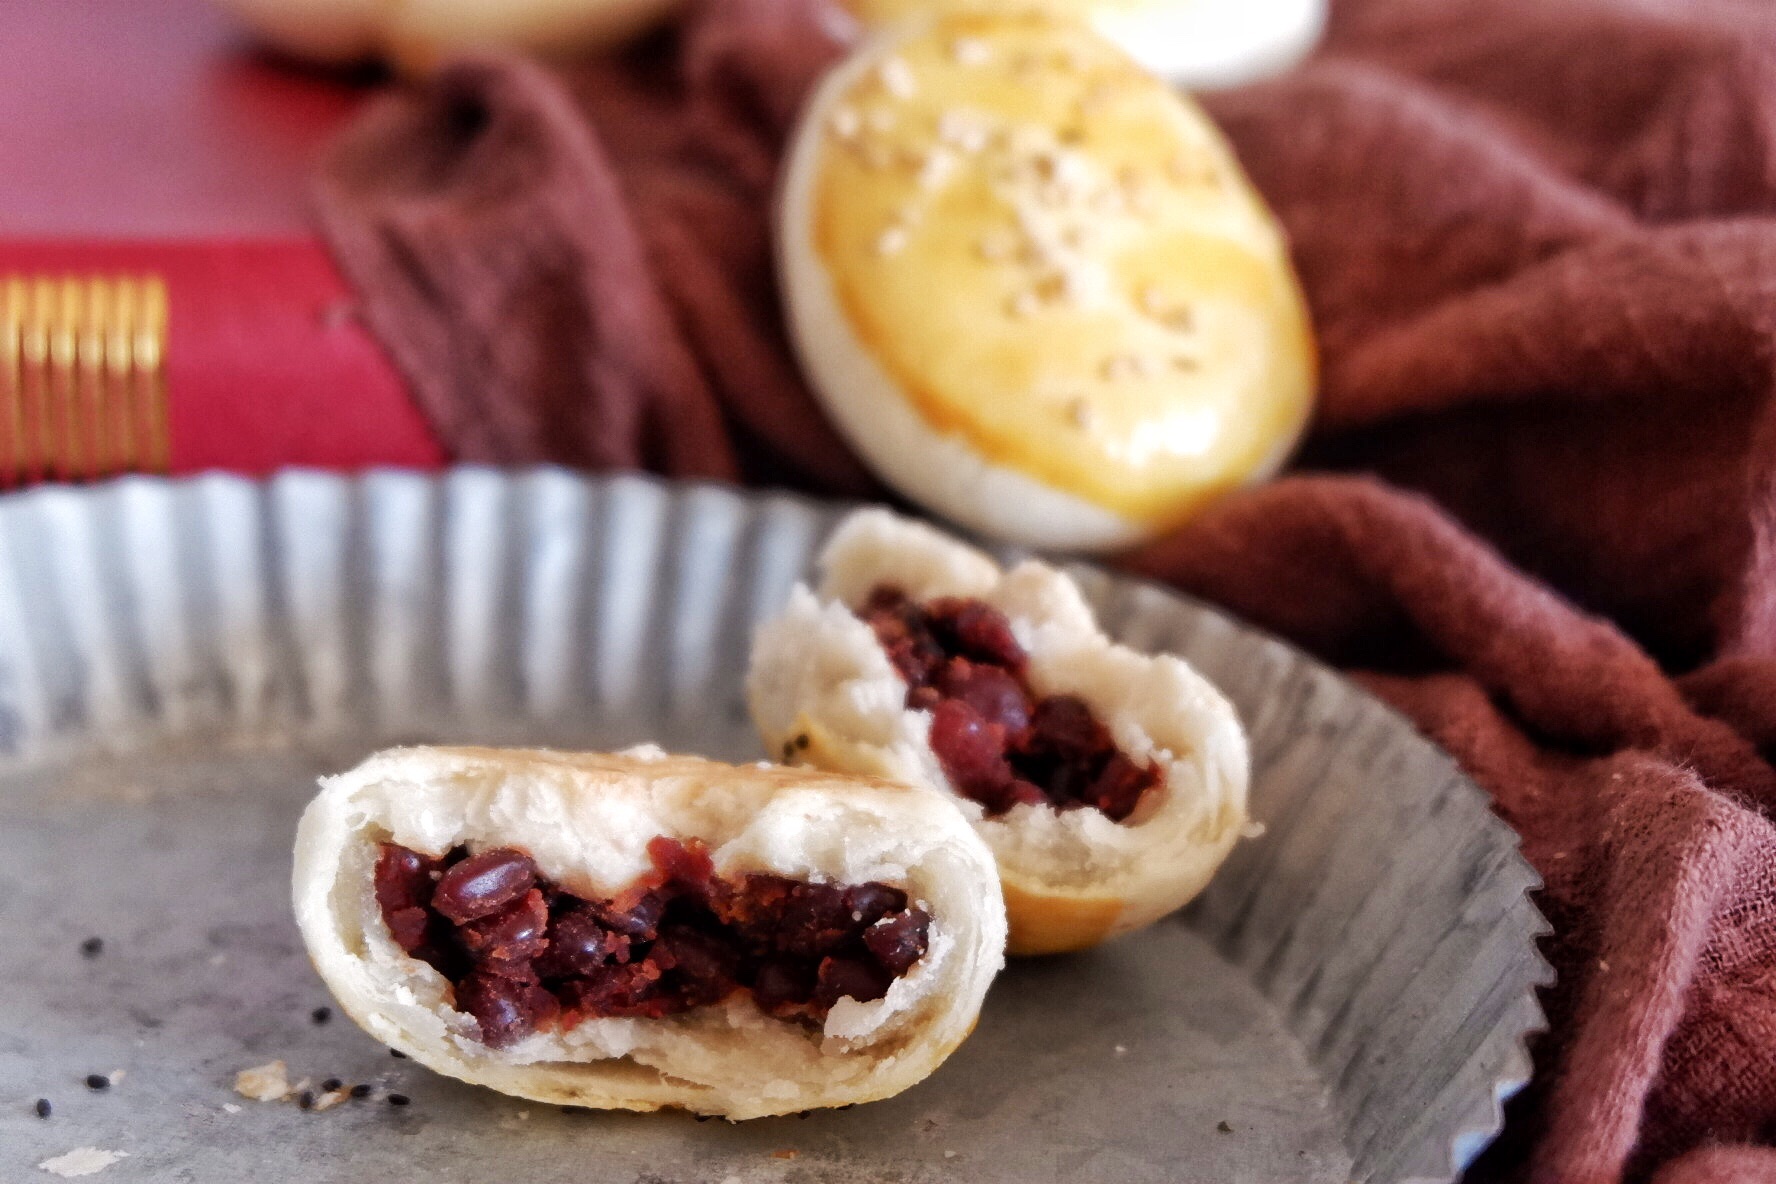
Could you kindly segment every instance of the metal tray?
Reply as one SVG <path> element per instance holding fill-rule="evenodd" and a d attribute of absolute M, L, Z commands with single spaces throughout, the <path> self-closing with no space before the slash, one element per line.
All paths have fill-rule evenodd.
<path fill-rule="evenodd" d="M 462 469 L 447 474 L 127 480 L 85 491 L 45 490 L 0 500 L 0 943 L 6 951 L 0 1051 L 0 1180 L 50 1179 L 36 1165 L 84 1145 L 127 1154 L 97 1176 L 104 1181 L 550 1180 L 740 1184 L 770 1181 L 1447 1181 L 1497 1130 L 1499 1101 L 1528 1078 L 1522 1038 L 1541 1024 L 1534 876 L 1477 789 L 1403 720 L 1328 669 L 1204 606 L 1081 567 L 1078 574 L 1112 632 L 1137 646 L 1180 651 L 1222 685 L 1240 709 L 1255 744 L 1254 812 L 1267 833 L 1243 844 L 1203 897 L 1177 918 L 1086 955 L 1014 964 L 994 987 L 976 1035 L 931 1079 L 890 1102 L 736 1126 L 682 1116 L 560 1112 L 445 1080 L 390 1054 L 344 1020 L 313 1021 L 328 995 L 307 964 L 287 905 L 291 831 L 316 777 L 391 742 L 447 740 L 605 748 L 645 740 L 734 760 L 761 756 L 739 696 L 751 626 L 781 603 L 838 510 L 801 500 L 636 479 Z M 277 1057 L 298 1077 L 373 1084 L 374 1095 L 321 1112 L 236 1097 L 235 1071 Z M 121 1069 L 125 1076 L 101 1092 L 82 1080 Z"/>

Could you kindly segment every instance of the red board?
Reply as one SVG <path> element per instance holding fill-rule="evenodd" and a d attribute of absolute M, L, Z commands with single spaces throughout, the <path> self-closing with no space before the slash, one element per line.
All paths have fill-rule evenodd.
<path fill-rule="evenodd" d="M 202 0 L 0 0 L 0 274 L 155 272 L 169 287 L 168 383 L 174 468 L 185 473 L 218 467 L 257 474 L 285 464 L 346 467 L 438 464 L 444 454 L 381 350 L 354 317 L 346 287 L 313 233 L 306 194 L 317 154 L 370 93 L 364 84 L 282 63 L 258 53 L 224 13 Z"/>

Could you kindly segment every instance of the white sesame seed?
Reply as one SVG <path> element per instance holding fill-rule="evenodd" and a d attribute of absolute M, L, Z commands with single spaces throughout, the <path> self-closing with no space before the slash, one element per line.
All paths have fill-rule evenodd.
<path fill-rule="evenodd" d="M 862 126 L 862 120 L 855 108 L 847 106 L 840 106 L 833 111 L 830 121 L 830 127 L 835 135 L 844 140 L 850 140 L 858 134 Z"/>
<path fill-rule="evenodd" d="M 1012 317 L 1019 319 L 1024 319 L 1034 314 L 1038 309 L 1040 301 L 1036 293 L 1030 290 L 1023 290 L 1011 297 L 1007 304 L 1007 310 Z"/>
<path fill-rule="evenodd" d="M 916 81 L 910 66 L 900 57 L 889 57 L 880 64 L 877 71 L 879 80 L 885 89 L 895 98 L 904 100 L 912 97 L 917 91 Z"/>
<path fill-rule="evenodd" d="M 1118 1044 L 1114 1046 L 1114 1052 L 1118 1055 L 1126 1054 L 1128 1050 L 1125 1045 Z"/>
<path fill-rule="evenodd" d="M 1182 355 L 1172 357 L 1172 367 L 1181 372 L 1195 372 L 1199 367 L 1199 363 L 1193 358 Z"/>
<path fill-rule="evenodd" d="M 900 252 L 907 244 L 909 235 L 906 227 L 897 224 L 887 227 L 877 238 L 874 245 L 875 253 L 882 256 L 889 256 Z"/>
<path fill-rule="evenodd" d="M 1170 329 L 1179 333 L 1189 333 L 1194 327 L 1194 319 L 1190 306 L 1182 304 L 1168 310 L 1162 318 L 1163 323 Z"/>
<path fill-rule="evenodd" d="M 979 66 L 991 61 L 992 51 L 988 43 L 978 38 L 970 37 L 956 37 L 951 42 L 949 48 L 951 57 L 958 63 L 965 66 Z"/>
<path fill-rule="evenodd" d="M 955 169 L 957 162 L 954 154 L 941 147 L 932 150 L 918 169 L 917 182 L 922 189 L 933 190 L 941 186 Z"/>
<path fill-rule="evenodd" d="M 936 124 L 937 139 L 944 144 L 970 154 L 981 151 L 986 145 L 990 136 L 990 129 L 983 117 L 962 111 L 950 109 L 940 113 Z"/>
<path fill-rule="evenodd" d="M 1067 418 L 1072 425 L 1082 430 L 1089 429 L 1094 421 L 1091 405 L 1084 397 L 1075 397 L 1066 404 Z"/>
<path fill-rule="evenodd" d="M 1138 304 L 1142 312 L 1155 317 L 1162 316 L 1166 309 L 1162 292 L 1157 284 L 1148 283 L 1142 286 L 1137 295 Z"/>

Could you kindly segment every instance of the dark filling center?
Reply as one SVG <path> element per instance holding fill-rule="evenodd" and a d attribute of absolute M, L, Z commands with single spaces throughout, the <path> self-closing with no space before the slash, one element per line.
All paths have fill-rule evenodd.
<path fill-rule="evenodd" d="M 808 883 L 768 874 L 751 874 L 735 882 L 715 875 L 706 845 L 661 836 L 647 845 L 654 869 L 611 900 L 589 900 L 568 893 L 541 876 L 529 855 L 508 847 L 470 853 L 462 846 L 435 858 L 392 843 L 381 844 L 374 889 L 385 921 L 401 949 L 435 967 L 454 985 L 455 1007 L 478 1020 L 483 1043 L 499 1049 L 541 1028 L 567 1029 L 584 1018 L 616 1016 L 660 1017 L 718 1001 L 747 989 L 762 1010 L 781 1018 L 819 1024 L 839 999 L 876 1000 L 926 952 L 930 918 L 898 889 L 876 882 L 853 885 Z"/>
<path fill-rule="evenodd" d="M 1091 807 L 1120 823 L 1134 811 L 1145 792 L 1159 785 L 1163 775 L 1155 761 L 1141 767 L 1124 754 L 1084 702 L 1071 695 L 1036 696 L 1027 680 L 1028 659 L 1003 613 L 976 599 L 940 598 L 917 604 L 896 587 L 877 585 L 859 615 L 870 626 L 907 686 L 906 707 L 933 712 L 929 741 L 943 769 L 960 793 L 982 804 L 989 815 L 1003 814 L 1019 803 L 1044 804 L 1059 810 Z"/>

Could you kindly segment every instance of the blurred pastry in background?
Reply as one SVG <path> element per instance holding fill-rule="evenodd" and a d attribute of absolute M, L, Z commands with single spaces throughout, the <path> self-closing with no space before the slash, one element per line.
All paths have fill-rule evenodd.
<path fill-rule="evenodd" d="M 1014 13 L 1039 8 L 1060 17 L 1081 20 L 1124 49 L 1144 67 L 1175 84 L 1194 89 L 1227 87 L 1282 72 L 1305 56 L 1318 41 L 1325 23 L 1326 0 L 839 0 L 842 5 L 867 26 L 877 27 L 919 18 L 962 12 Z"/>
<path fill-rule="evenodd" d="M 674 7 L 674 0 L 219 0 L 279 51 L 322 64 L 338 66 L 383 58 L 403 71 L 423 72 L 454 51 L 485 47 L 504 47 L 555 56 L 616 45 L 654 25 Z"/>
<path fill-rule="evenodd" d="M 1164 531 L 1219 494 L 1270 475 L 1288 455 L 1310 414 L 1317 373 L 1309 316 L 1279 228 L 1215 127 L 1196 106 L 1082 24 L 1029 11 L 1013 15 L 969 13 L 891 29 L 867 42 L 826 78 L 804 110 L 785 171 L 778 217 L 779 268 L 793 340 L 808 377 L 833 421 L 884 480 L 924 507 L 985 536 L 1028 545 L 1085 550 L 1126 546 Z"/>

